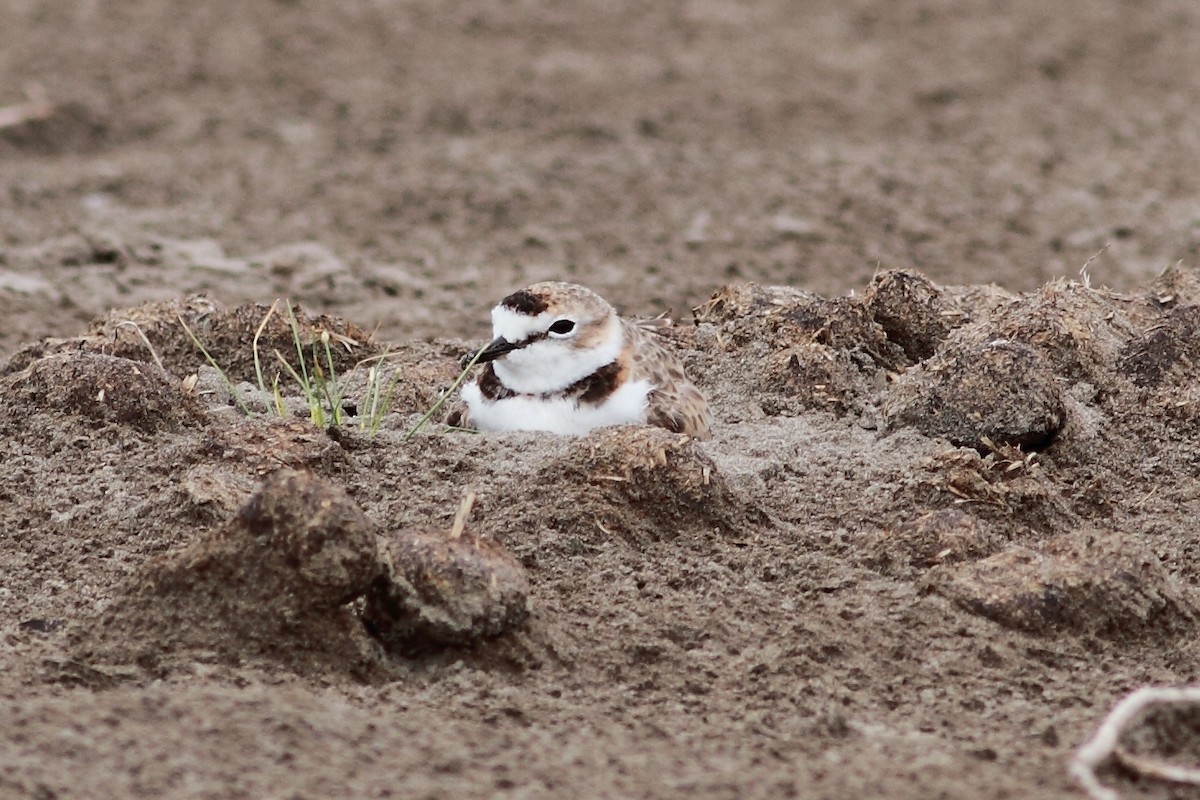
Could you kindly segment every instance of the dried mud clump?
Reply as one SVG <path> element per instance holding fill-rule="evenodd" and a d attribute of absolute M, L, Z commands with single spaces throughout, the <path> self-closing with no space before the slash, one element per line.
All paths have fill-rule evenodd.
<path fill-rule="evenodd" d="M 803 344 L 818 344 L 841 350 L 860 351 L 884 368 L 899 369 L 907 363 L 903 350 L 889 339 L 883 328 L 876 322 L 867 306 L 858 298 L 847 297 L 827 299 L 809 292 L 789 287 L 748 284 L 732 284 L 721 288 L 703 305 L 694 309 L 696 322 L 716 325 L 729 342 L 738 347 L 757 342 L 767 342 L 776 350 Z"/>
<path fill-rule="evenodd" d="M 874 319 L 883 329 L 889 339 L 901 347 L 910 361 L 917 362 L 933 355 L 952 328 L 951 321 L 957 318 L 940 289 L 920 273 L 902 270 L 887 270 L 877 274 L 868 286 L 863 298 Z"/>
<path fill-rule="evenodd" d="M 502 507 L 527 509 L 531 525 L 553 528 L 589 539 L 621 537 L 636 543 L 673 539 L 682 535 L 738 528 L 743 524 L 744 509 L 709 456 L 694 439 L 651 426 L 623 426 L 597 430 L 571 443 L 565 453 L 541 467 L 531 485 L 513 488 L 512 495 L 502 499 Z"/>
<path fill-rule="evenodd" d="M 1080 533 L 1061 535 L 1035 548 L 1017 546 L 977 562 L 936 568 L 928 574 L 927 587 L 967 609 L 1010 628 L 1041 634 L 1061 632 L 1125 639 L 1137 639 L 1193 633 L 1200 615 L 1192 599 L 1183 591 L 1152 552 L 1119 533 Z"/>
<path fill-rule="evenodd" d="M 850 297 L 828 299 L 790 287 L 737 284 L 720 288 L 705 305 L 694 309 L 701 333 L 696 338 L 732 367 L 729 374 L 768 415 L 792 414 L 814 409 L 841 414 L 863 410 L 864 399 L 882 387 L 887 371 L 901 369 L 909 362 L 899 345 L 891 341 L 861 299 Z"/>
<path fill-rule="evenodd" d="M 305 472 L 282 470 L 269 477 L 229 524 L 176 553 L 151 560 L 122 590 L 110 606 L 96 617 L 77 624 L 72 633 L 74 658 L 90 665 L 133 664 L 156 673 L 168 671 L 176 664 L 207 660 L 230 665 L 250 663 L 282 664 L 301 673 L 353 672 L 368 666 L 368 641 L 346 604 L 360 595 L 383 569 L 371 523 L 344 492 Z"/>
<path fill-rule="evenodd" d="M 772 354 L 763 366 L 756 387 L 760 392 L 759 402 L 764 412 L 773 416 L 791 414 L 810 409 L 829 411 L 839 415 L 862 410 L 861 399 L 884 385 L 885 373 L 869 364 L 856 363 L 854 354 L 815 344 L 801 344 Z"/>
<path fill-rule="evenodd" d="M 7 374 L 24 368 L 37 359 L 52 355 L 83 352 L 103 354 L 141 362 L 153 362 L 156 353 L 166 371 L 181 377 L 195 369 L 181 366 L 186 356 L 188 366 L 203 358 L 188 339 L 178 321 L 182 319 L 194 328 L 196 319 L 218 313 L 221 305 L 202 295 L 188 298 L 147 304 L 119 311 L 112 311 L 103 318 L 93 320 L 86 335 L 62 338 L 48 338 L 29 343 L 18 349 L 0 368 L 0 374 Z"/>
<path fill-rule="evenodd" d="M 1000 339 L 982 343 L 954 336 L 936 356 L 909 370 L 896 381 L 883 404 L 891 428 L 911 426 L 932 437 L 944 437 L 955 445 L 984 450 L 992 443 L 1038 450 L 1049 445 L 1065 422 L 1065 408 L 1056 376 L 1044 358 L 1034 348 L 1012 341 Z"/>
<path fill-rule="evenodd" d="M 210 430 L 205 446 L 207 454 L 220 458 L 224 464 L 235 465 L 247 473 L 262 477 L 283 467 L 299 469 L 311 468 L 316 470 L 345 468 L 345 452 L 333 438 L 306 419 L 265 417 L 239 417 L 230 423 Z"/>
<path fill-rule="evenodd" d="M 1013 303 L 1009 303 L 993 315 L 988 325 L 988 335 L 1024 343 L 1038 350 L 1059 377 L 1070 382 L 1087 381 L 1098 388 L 1111 389 L 1118 359 L 1127 342 L 1137 334 L 1137 329 L 1127 318 L 1125 307 L 1133 302 L 1108 291 L 1092 289 L 1075 282 L 1055 281 Z"/>
<path fill-rule="evenodd" d="M 897 497 L 898 501 L 935 509 L 968 506 L 972 515 L 1010 539 L 1027 533 L 1031 530 L 1045 533 L 1059 531 L 1078 522 L 1067 500 L 1053 483 L 1047 479 L 1036 453 L 1024 453 L 1017 448 L 1002 446 L 984 456 L 972 449 L 961 448 L 946 451 L 926 460 L 915 482 L 915 489 L 909 497 Z M 990 546 L 992 542 L 990 532 L 986 540 Z"/>
<path fill-rule="evenodd" d="M 386 573 L 376 578 L 368 590 L 362 617 L 367 626 L 392 651 L 406 653 L 444 645 L 466 646 L 519 628 L 529 616 L 529 583 L 524 567 L 495 540 L 454 529 L 449 531 L 435 529 L 401 530 L 389 536 L 385 550 Z"/>
<path fill-rule="evenodd" d="M 387 399 L 390 412 L 405 414 L 423 412 L 433 405 L 456 379 L 461 371 L 459 360 L 460 350 L 457 346 L 442 346 L 419 342 L 408 342 L 389 348 L 387 358 L 375 361 L 379 372 L 378 385 L 383 387 L 380 403 Z M 363 406 L 362 399 L 368 396 L 368 384 L 370 365 L 363 365 L 347 374 L 339 374 L 339 385 L 345 398 L 356 398 L 354 410 L 359 416 L 370 415 L 371 409 Z"/>
<path fill-rule="evenodd" d="M 377 355 L 380 351 L 371 341 L 368 333 L 352 323 L 325 315 L 311 315 L 298 305 L 288 308 L 282 301 L 274 306 L 255 303 L 226 308 L 200 297 L 180 301 L 192 315 L 180 314 L 176 307 L 179 301 L 146 305 L 133 309 L 111 313 L 91 325 L 90 334 L 113 341 L 122 335 L 128 342 L 128 322 L 134 322 L 159 354 L 168 370 L 177 374 L 189 374 L 206 361 L 180 323 L 180 316 L 220 367 L 234 381 L 251 381 L 256 379 L 253 344 L 257 336 L 259 355 L 265 369 L 275 372 L 279 365 L 276 351 L 296 370 L 301 366 L 297 352 L 297 337 L 304 354 L 305 368 L 312 373 L 315 347 L 320 365 L 324 368 L 327 361 L 321 335 L 329 333 L 329 349 L 336 372 L 341 375 L 367 356 Z M 293 316 L 297 326 L 294 334 L 291 322 Z"/>
<path fill-rule="evenodd" d="M 1200 304 L 1200 272 L 1194 269 L 1182 267 L 1179 263 L 1165 268 L 1145 293 L 1156 309 L 1171 309 L 1179 306 Z"/>
<path fill-rule="evenodd" d="M 1158 388 L 1165 384 L 1178 385 L 1194 382 L 1200 375 L 1200 305 L 1187 305 L 1173 308 L 1156 324 L 1128 343 L 1120 359 L 1119 371 L 1140 388 Z"/>
<path fill-rule="evenodd" d="M 947 508 L 931 511 L 880 532 L 867 541 L 863 562 L 885 574 L 896 576 L 911 576 L 938 565 L 977 559 L 995 552 L 1005 543 L 1004 538 L 974 516 L 958 508 Z"/>
<path fill-rule="evenodd" d="M 949 318 L 953 328 L 987 318 L 1018 299 L 1018 295 L 993 284 L 972 284 L 970 285 L 939 285 L 943 300 L 949 307 Z"/>
<path fill-rule="evenodd" d="M 173 430 L 198 423 L 203 414 L 194 396 L 184 391 L 180 383 L 154 364 L 94 353 L 81 352 L 44 357 L 34 361 L 21 371 L 0 379 L 0 396 L 4 415 L 17 419 L 26 418 L 35 411 L 47 411 L 85 418 L 102 424 L 116 423 L 147 432 Z"/>
<path fill-rule="evenodd" d="M 254 344 L 257 336 L 259 357 L 265 372 L 272 375 L 281 369 L 276 351 L 296 370 L 301 368 L 287 307 L 281 302 L 276 305 L 246 304 L 228 308 L 202 295 L 114 311 L 92 323 L 86 336 L 44 340 L 19 349 L 2 369 L 3 373 L 18 370 L 37 358 L 54 353 L 87 351 L 147 362 L 160 361 L 166 371 L 181 378 L 209 363 L 183 327 L 184 323 L 232 381 L 255 381 Z M 304 353 L 304 367 L 312 373 L 315 346 L 321 369 L 328 369 L 322 334 L 328 333 L 334 369 L 340 376 L 365 358 L 381 353 L 366 331 L 341 319 L 323 315 L 311 316 L 298 306 L 292 306 L 300 345 Z"/>

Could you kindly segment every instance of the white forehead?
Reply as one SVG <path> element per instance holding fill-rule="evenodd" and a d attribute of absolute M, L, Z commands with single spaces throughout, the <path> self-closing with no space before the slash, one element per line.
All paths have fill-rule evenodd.
<path fill-rule="evenodd" d="M 534 316 L 517 312 L 503 305 L 499 305 L 492 309 L 493 337 L 501 337 L 510 342 L 521 342 L 532 334 L 546 331 L 551 323 L 556 319 L 556 315 L 547 311 Z"/>

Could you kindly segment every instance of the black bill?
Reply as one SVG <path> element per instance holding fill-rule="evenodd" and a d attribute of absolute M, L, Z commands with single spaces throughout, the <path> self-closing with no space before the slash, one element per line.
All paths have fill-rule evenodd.
<path fill-rule="evenodd" d="M 502 337 L 497 337 L 486 346 L 479 354 L 476 359 L 476 363 L 484 363 L 492 361 L 508 353 L 523 347 L 525 343 L 516 343 L 510 342 Z M 469 353 L 462 358 L 461 362 L 464 367 L 475 357 L 475 353 Z"/>

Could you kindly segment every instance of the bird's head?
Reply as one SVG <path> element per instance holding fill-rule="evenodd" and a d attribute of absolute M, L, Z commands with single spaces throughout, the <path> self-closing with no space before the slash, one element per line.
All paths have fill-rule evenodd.
<path fill-rule="evenodd" d="M 535 284 L 508 295 L 492 310 L 493 340 L 480 355 L 478 362 L 492 362 L 496 375 L 505 386 L 515 392 L 537 394 L 559 391 L 575 383 L 615 360 L 620 355 L 623 345 L 623 336 L 620 320 L 612 306 L 593 292 L 579 285 L 558 282 L 545 282 Z"/>

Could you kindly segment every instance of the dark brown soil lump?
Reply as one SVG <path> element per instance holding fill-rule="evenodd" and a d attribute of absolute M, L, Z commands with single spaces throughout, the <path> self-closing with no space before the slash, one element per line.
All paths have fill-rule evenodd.
<path fill-rule="evenodd" d="M 90 352 L 46 356 L 35 360 L 23 370 L 0 379 L 0 414 L 14 418 L 26 416 L 34 411 L 53 411 L 102 423 L 116 423 L 145 431 L 174 430 L 181 426 L 198 424 L 203 415 L 194 395 L 184 390 L 179 381 L 154 364 Z"/>
<path fill-rule="evenodd" d="M 1200 375 L 1200 305 L 1182 305 L 1172 309 L 1141 335 L 1129 342 L 1121 355 L 1119 366 L 1120 372 L 1140 387 L 1156 388 L 1164 384 L 1181 385 L 1195 382 Z"/>
<path fill-rule="evenodd" d="M 216 396 L 225 404 L 233 404 L 229 389 L 182 327 L 181 318 L 198 338 L 231 382 L 258 385 L 253 355 L 253 341 L 272 306 L 251 303 L 228 309 L 202 295 L 114 311 L 92 323 L 88 335 L 71 338 L 47 338 L 21 348 L 0 366 L 0 375 L 15 372 L 46 356 L 80 353 L 114 356 L 154 366 L 160 359 L 167 372 L 181 379 L 195 372 L 210 373 Z M 323 315 L 311 316 L 297 305 L 294 309 L 309 377 L 315 375 L 315 366 L 328 378 L 330 355 L 344 411 L 359 418 L 372 413 L 367 396 L 371 367 L 377 368 L 378 413 L 410 414 L 427 410 L 459 373 L 454 344 L 402 343 L 386 353 L 363 330 L 346 321 Z M 258 347 L 263 376 L 269 393 L 277 378 L 282 396 L 299 395 L 300 387 L 279 360 L 276 351 L 297 371 L 300 363 L 286 308 L 279 302 L 259 337 Z M 275 413 L 270 398 L 257 398 L 244 391 L 241 398 L 254 413 Z M 320 336 L 327 332 L 331 335 L 328 356 Z"/>
<path fill-rule="evenodd" d="M 266 416 L 243 417 L 237 416 L 222 426 L 213 426 L 205 443 L 205 453 L 260 477 L 267 475 L 283 467 L 298 469 L 325 469 L 334 470 L 345 464 L 345 454 L 336 440 L 304 418 L 282 418 Z"/>
<path fill-rule="evenodd" d="M 955 335 L 936 356 L 905 372 L 887 393 L 884 410 L 892 427 L 913 426 L 927 435 L 944 437 L 957 446 L 987 449 L 989 442 L 1037 449 L 1046 447 L 1065 422 L 1065 411 L 1058 381 L 1048 362 L 1034 348 L 1011 340 L 997 339 L 983 342 Z"/>
<path fill-rule="evenodd" d="M 620 539 L 639 544 L 662 540 L 735 532 L 744 524 L 748 511 L 742 501 L 736 496 L 703 446 L 694 439 L 651 426 L 624 426 L 597 430 L 570 443 L 564 451 L 540 468 L 524 493 L 502 488 L 494 504 L 522 510 L 532 531 L 544 526 L 586 541 Z"/>
<path fill-rule="evenodd" d="M 330 436 L 337 430 L 320 430 L 307 419 L 260 416 L 245 417 L 238 416 L 210 424 L 202 447 L 196 455 L 204 460 L 189 467 L 180 484 L 190 511 L 199 520 L 220 525 L 246 503 L 264 478 L 284 468 L 336 474 L 347 466 L 347 455 L 341 444 Z"/>
<path fill-rule="evenodd" d="M 900 369 L 908 362 L 899 345 L 889 341 L 884 329 L 872 318 L 870 310 L 858 298 L 826 298 L 788 287 L 733 283 L 717 291 L 706 304 L 694 309 L 698 326 L 692 340 L 695 347 L 709 352 L 707 358 L 687 361 L 690 369 L 695 364 L 702 387 L 709 395 L 718 417 L 743 405 L 770 416 L 792 416 L 810 410 L 824 410 L 838 415 L 863 412 L 871 396 L 884 385 L 888 369 Z M 725 376 L 718 386 L 705 385 L 704 375 L 715 367 Z"/>
<path fill-rule="evenodd" d="M 467 344 L 408 342 L 389 347 L 387 357 L 367 364 L 360 364 L 357 368 L 338 376 L 338 383 L 345 398 L 353 404 L 354 410 L 359 418 L 369 418 L 372 411 L 367 400 L 369 375 L 372 364 L 378 369 L 379 409 L 387 408 L 389 413 L 404 414 L 425 413 L 451 385 L 460 373 L 459 354 L 469 348 Z"/>
<path fill-rule="evenodd" d="M 1077 282 L 1054 281 L 1014 302 L 1008 303 L 993 314 L 986 328 L 985 336 L 1010 339 L 1033 347 L 1047 360 L 1056 375 L 1067 382 L 1088 381 L 1100 389 L 1111 390 L 1117 361 L 1127 342 L 1139 332 L 1128 316 L 1139 303 L 1136 299 L 1109 291 L 1090 288 Z"/>
<path fill-rule="evenodd" d="M 859 298 L 843 297 L 827 299 L 803 290 L 782 286 L 761 286 L 754 284 L 732 284 L 721 288 L 704 304 L 694 309 L 696 322 L 717 325 L 723 336 L 738 347 L 755 342 L 766 342 L 776 349 L 811 343 L 825 345 L 834 349 L 863 352 L 883 368 L 898 368 L 907 362 L 900 346 L 889 340 L 885 331 L 873 318 L 870 310 Z"/>
<path fill-rule="evenodd" d="M 343 491 L 306 472 L 281 470 L 270 476 L 230 523 L 181 550 L 150 560 L 120 591 L 108 609 L 74 626 L 72 657 L 92 665 L 133 664 L 158 673 L 196 660 L 228 664 L 277 663 L 302 673 L 353 672 L 368 664 L 359 626 L 345 604 L 359 596 L 382 570 L 373 526 Z"/>
<path fill-rule="evenodd" d="M 910 360 L 916 362 L 932 356 L 952 327 L 952 322 L 958 319 L 944 298 L 941 290 L 922 274 L 903 270 L 885 270 L 874 277 L 864 293 L 863 300 L 890 340 L 899 345 Z"/>
<path fill-rule="evenodd" d="M 754 387 L 760 395 L 760 406 L 769 415 L 793 415 L 808 410 L 825 410 L 839 415 L 862 410 L 862 400 L 884 384 L 886 377 L 884 370 L 876 366 L 864 355 L 813 343 L 797 345 L 772 353 L 761 367 L 751 372 L 758 377 Z"/>
<path fill-rule="evenodd" d="M 387 571 L 373 582 L 367 593 L 362 619 L 390 650 L 408 654 L 445 645 L 469 645 L 512 631 L 522 625 L 529 616 L 529 583 L 523 566 L 497 541 L 466 532 L 427 529 L 396 531 L 387 537 L 384 555 Z"/>
<path fill-rule="evenodd" d="M 1161 272 L 1146 290 L 1146 298 L 1149 305 L 1156 309 L 1167 310 L 1181 306 L 1200 304 L 1200 274 L 1192 266 L 1185 266 L 1182 261 L 1169 266 Z"/>
<path fill-rule="evenodd" d="M 1182 634 L 1193 635 L 1200 616 L 1193 597 L 1175 581 L 1151 551 L 1120 532 L 1078 532 L 1053 538 L 1035 547 L 1017 546 L 977 562 L 937 568 L 929 573 L 927 585 L 965 608 L 1008 627 L 1042 634 L 1057 633 L 1085 634 L 1124 639 L 1151 638 Z"/>
<path fill-rule="evenodd" d="M 22 368 L 36 358 L 53 353 L 87 351 L 154 363 L 155 355 L 167 372 L 182 378 L 209 362 L 184 329 L 184 323 L 230 380 L 257 382 L 253 345 L 257 334 L 259 358 L 268 385 L 273 374 L 280 373 L 284 384 L 292 380 L 281 366 L 276 351 L 298 373 L 301 365 L 286 304 L 279 302 L 275 306 L 253 303 L 228 308 L 206 296 L 196 296 L 113 311 L 90 325 L 87 336 L 64 339 L 48 339 L 20 348 L 0 370 L 4 373 Z M 325 315 L 311 315 L 299 306 L 292 306 L 306 369 L 311 376 L 315 364 L 328 373 L 328 360 L 321 334 L 329 333 L 329 352 L 337 375 L 346 373 L 362 360 L 382 353 L 367 332 L 348 322 Z"/>
<path fill-rule="evenodd" d="M 942 285 L 938 287 L 943 301 L 949 306 L 948 317 L 952 328 L 988 319 L 997 312 L 1019 298 L 1019 294 L 1008 290 L 994 284 L 972 284 L 970 285 Z"/>

